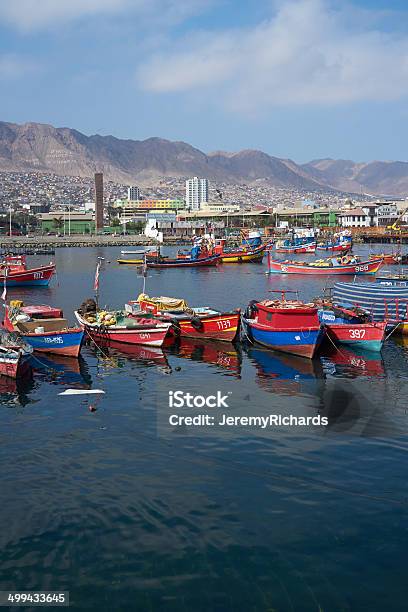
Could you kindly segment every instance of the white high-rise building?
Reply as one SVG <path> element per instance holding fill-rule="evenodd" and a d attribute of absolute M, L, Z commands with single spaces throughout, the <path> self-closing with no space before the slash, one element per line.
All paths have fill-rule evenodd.
<path fill-rule="evenodd" d="M 128 188 L 128 200 L 140 200 L 140 189 L 136 186 L 132 186 Z"/>
<path fill-rule="evenodd" d="M 193 211 L 200 210 L 201 204 L 208 202 L 208 179 L 200 179 L 195 177 L 186 181 L 186 205 L 189 209 Z"/>

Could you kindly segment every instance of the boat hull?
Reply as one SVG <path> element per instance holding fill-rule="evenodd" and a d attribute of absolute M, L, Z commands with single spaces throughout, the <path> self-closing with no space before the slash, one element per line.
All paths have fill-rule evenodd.
<path fill-rule="evenodd" d="M 203 317 L 199 317 L 201 326 L 198 328 L 194 325 L 191 318 L 178 320 L 176 325 L 179 330 L 181 337 L 201 339 L 206 339 L 227 342 L 233 342 L 236 338 L 239 330 L 240 318 L 240 312 L 235 313 L 227 313 L 213 316 Z"/>
<path fill-rule="evenodd" d="M 349 244 L 326 245 L 319 245 L 317 246 L 317 250 L 321 251 L 332 252 L 344 252 L 349 251 L 352 247 L 352 243 L 347 243 Z"/>
<path fill-rule="evenodd" d="M 72 357 L 78 357 L 80 353 L 81 348 L 84 335 L 84 331 L 80 328 L 72 329 L 54 332 L 49 332 L 41 334 L 29 333 L 31 334 L 20 334 L 25 341 L 32 346 L 35 351 Z"/>
<path fill-rule="evenodd" d="M 85 331 L 88 336 L 98 344 L 102 343 L 113 348 L 119 348 L 123 345 L 143 345 L 159 347 L 162 346 L 172 324 L 157 326 L 142 326 L 138 329 L 134 328 L 122 328 L 113 326 L 105 327 L 86 323 L 77 312 L 75 314 L 78 321 Z"/>
<path fill-rule="evenodd" d="M 35 268 L 23 271 L 14 272 L 10 271 L 7 276 L 6 283 L 7 287 L 24 286 L 48 286 L 52 277 L 55 273 L 55 265 L 52 265 Z M 0 274 L 0 285 L 4 287 L 4 274 Z"/>
<path fill-rule="evenodd" d="M 244 319 L 244 323 L 248 332 L 250 338 L 253 342 L 274 350 L 308 358 L 314 357 L 321 343 L 325 333 L 325 329 L 321 326 L 302 330 L 296 329 L 269 329 L 248 319 Z"/>
<path fill-rule="evenodd" d="M 221 261 L 224 263 L 235 263 L 262 262 L 266 248 L 269 246 L 269 243 L 259 247 L 255 249 L 239 250 L 227 252 L 221 252 Z"/>
<path fill-rule="evenodd" d="M 4 376 L 15 379 L 23 376 L 27 374 L 30 369 L 29 360 L 29 356 L 20 356 L 15 359 L 5 359 L 0 356 L 0 376 Z"/>
<path fill-rule="evenodd" d="M 287 253 L 298 254 L 315 253 L 316 249 L 316 244 L 314 243 L 312 244 L 295 246 L 291 247 L 279 247 L 275 248 L 275 252 L 278 253 Z"/>
<path fill-rule="evenodd" d="M 219 255 L 209 257 L 200 259 L 194 259 L 194 260 L 185 258 L 171 259 L 166 259 L 155 261 L 147 259 L 147 267 L 150 268 L 164 269 L 165 268 L 183 268 L 216 266 L 220 261 L 221 257 Z"/>
<path fill-rule="evenodd" d="M 326 325 L 328 337 L 336 344 L 342 344 L 347 345 L 353 348 L 361 348 L 365 350 L 376 351 L 381 351 L 384 342 L 387 322 L 379 322 L 377 323 L 338 324 Z"/>
<path fill-rule="evenodd" d="M 368 261 L 355 264 L 343 265 L 328 267 L 320 267 L 307 265 L 303 265 L 270 259 L 267 274 L 285 274 L 318 275 L 334 276 L 335 275 L 369 275 L 374 274 L 378 271 L 382 264 L 382 260 Z"/>
<path fill-rule="evenodd" d="M 246 263 L 251 262 L 253 263 L 262 262 L 264 256 L 264 252 L 256 254 L 247 253 L 226 255 L 222 255 L 221 259 L 222 263 Z"/>

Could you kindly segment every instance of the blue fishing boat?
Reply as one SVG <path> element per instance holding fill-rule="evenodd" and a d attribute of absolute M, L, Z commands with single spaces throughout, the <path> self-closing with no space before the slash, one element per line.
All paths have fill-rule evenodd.
<path fill-rule="evenodd" d="M 2 325 L 7 331 L 16 332 L 36 351 L 74 357 L 79 355 L 85 331 L 79 327 L 68 327 L 68 323 L 60 309 L 56 309 L 46 305 L 37 305 L 27 306 L 14 304 L 6 307 L 5 317 Z"/>
<path fill-rule="evenodd" d="M 250 341 L 278 351 L 309 358 L 314 357 L 324 337 L 325 329 L 320 323 L 317 308 L 313 305 L 304 303 L 298 300 L 294 301 L 287 301 L 284 296 L 282 300 L 266 300 L 259 302 L 251 302 L 248 307 L 243 317 L 244 332 Z"/>

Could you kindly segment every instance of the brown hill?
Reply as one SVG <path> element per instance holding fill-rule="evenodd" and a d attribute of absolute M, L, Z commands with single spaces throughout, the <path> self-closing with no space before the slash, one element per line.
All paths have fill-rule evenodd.
<path fill-rule="evenodd" d="M 331 188 L 349 192 L 366 192 L 378 195 L 392 195 L 399 196 L 408 194 L 408 162 L 383 162 L 357 163 L 347 160 L 322 159 L 299 165 L 290 160 L 277 158 L 256 150 L 244 150 L 236 153 L 214 152 L 208 155 L 184 142 L 174 142 L 158 138 L 150 138 L 142 141 L 118 139 L 112 136 L 87 136 L 73 129 L 65 128 L 56 128 L 50 125 L 34 123 L 19 124 L 0 122 L 0 171 L 38 171 L 77 176 L 92 176 L 95 171 L 103 171 L 107 179 L 125 183 L 146 182 L 162 176 L 182 177 L 195 176 L 204 176 L 212 180 L 227 182 L 247 183 L 263 180 L 274 186 L 311 190 Z"/>

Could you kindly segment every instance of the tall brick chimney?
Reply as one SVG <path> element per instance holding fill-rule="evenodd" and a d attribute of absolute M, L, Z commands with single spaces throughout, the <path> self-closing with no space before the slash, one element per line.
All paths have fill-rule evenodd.
<path fill-rule="evenodd" d="M 103 231 L 103 215 L 104 209 L 103 186 L 103 173 L 95 173 L 95 209 L 96 231 Z"/>

